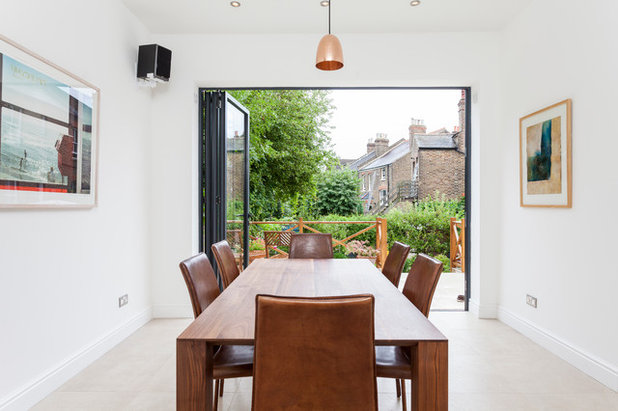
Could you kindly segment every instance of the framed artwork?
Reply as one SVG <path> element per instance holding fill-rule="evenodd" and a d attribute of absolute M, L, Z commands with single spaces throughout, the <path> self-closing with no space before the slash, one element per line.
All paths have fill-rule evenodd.
<path fill-rule="evenodd" d="M 95 207 L 96 199 L 99 89 L 8 39 L 0 35 L 0 207 Z"/>
<path fill-rule="evenodd" d="M 520 206 L 525 207 L 557 207 L 570 208 L 572 204 L 572 194 L 571 145 L 571 100 L 567 99 L 521 118 L 520 123 Z"/>

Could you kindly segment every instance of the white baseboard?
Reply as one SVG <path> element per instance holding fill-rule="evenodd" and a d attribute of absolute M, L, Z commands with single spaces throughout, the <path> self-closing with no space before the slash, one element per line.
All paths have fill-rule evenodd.
<path fill-rule="evenodd" d="M 497 319 L 497 305 L 490 304 L 492 305 L 485 304 L 481 305 L 477 300 L 469 299 L 469 311 L 479 318 L 484 319 Z"/>
<path fill-rule="evenodd" d="M 524 319 L 503 307 L 499 307 L 498 312 L 498 319 L 521 333 L 535 342 L 611 389 L 618 392 L 618 369 L 613 366 L 577 347 L 561 339 L 549 332 Z"/>
<path fill-rule="evenodd" d="M 122 324 L 98 341 L 94 342 L 63 362 L 59 366 L 44 373 L 40 376 L 0 401 L 0 411 L 24 410 L 29 409 L 74 376 L 145 324 L 152 319 L 152 309 L 148 308 Z"/>
<path fill-rule="evenodd" d="M 193 310 L 190 304 L 182 304 L 177 305 L 154 305 L 152 308 L 152 312 L 153 318 L 193 318 Z"/>

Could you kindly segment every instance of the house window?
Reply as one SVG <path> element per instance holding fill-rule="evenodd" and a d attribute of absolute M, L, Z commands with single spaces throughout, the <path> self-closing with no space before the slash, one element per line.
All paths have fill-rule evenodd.
<path fill-rule="evenodd" d="M 386 204 L 387 200 L 387 191 L 385 190 L 380 190 L 380 205 L 382 206 Z"/>
<path fill-rule="evenodd" d="M 366 191 L 366 188 L 365 177 L 363 177 L 362 182 L 362 191 Z"/>
<path fill-rule="evenodd" d="M 381 171 L 381 180 L 386 180 L 386 168 L 382 168 Z"/>

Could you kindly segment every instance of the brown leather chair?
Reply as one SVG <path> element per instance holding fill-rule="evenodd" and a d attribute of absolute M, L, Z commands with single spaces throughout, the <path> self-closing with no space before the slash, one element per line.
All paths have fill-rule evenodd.
<path fill-rule="evenodd" d="M 422 254 L 418 254 L 411 268 L 403 288 L 403 293 L 427 318 L 433 297 L 443 266 L 441 262 L 426 255 Z M 377 377 L 396 378 L 397 395 L 399 398 L 401 392 L 404 411 L 406 410 L 406 398 L 405 379 L 412 379 L 411 360 L 411 356 L 409 347 L 388 346 L 376 346 L 376 355 Z M 399 380 L 401 380 L 401 390 L 400 392 Z"/>
<path fill-rule="evenodd" d="M 203 252 L 186 260 L 182 261 L 179 265 L 190 295 L 195 319 L 219 296 L 220 292 L 212 266 Z M 246 346 L 224 345 L 219 347 L 213 358 L 213 378 L 216 379 L 214 408 L 217 409 L 218 397 L 223 395 L 223 380 L 227 378 L 235 378 L 251 376 L 253 371 L 253 346 Z"/>
<path fill-rule="evenodd" d="M 299 259 L 303 258 L 310 259 L 324 259 L 333 258 L 332 235 L 330 234 L 316 233 L 309 233 L 305 234 L 294 234 L 291 236 L 290 243 L 289 258 L 294 258 Z"/>
<path fill-rule="evenodd" d="M 377 384 L 375 372 L 374 329 L 374 297 L 370 295 L 308 298 L 258 295 L 256 299 L 255 338 L 255 348 L 252 409 L 257 411 L 289 409 L 302 410 L 377 410 Z"/>
<path fill-rule="evenodd" d="M 236 259 L 232 250 L 227 241 L 223 240 L 212 245 L 211 248 L 215 257 L 222 279 L 224 289 L 226 288 L 239 276 L 240 272 L 236 263 Z"/>
<path fill-rule="evenodd" d="M 382 272 L 391 283 L 396 287 L 398 287 L 402 271 L 406 260 L 410 250 L 410 246 L 396 241 L 391 248 L 382 269 Z"/>

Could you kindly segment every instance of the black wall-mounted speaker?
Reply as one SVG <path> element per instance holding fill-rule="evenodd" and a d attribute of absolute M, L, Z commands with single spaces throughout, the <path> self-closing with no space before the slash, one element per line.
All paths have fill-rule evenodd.
<path fill-rule="evenodd" d="M 137 77 L 143 79 L 156 79 L 169 82 L 171 66 L 171 59 L 172 51 L 157 44 L 151 44 L 149 45 L 143 45 L 139 46 L 138 58 Z"/>

